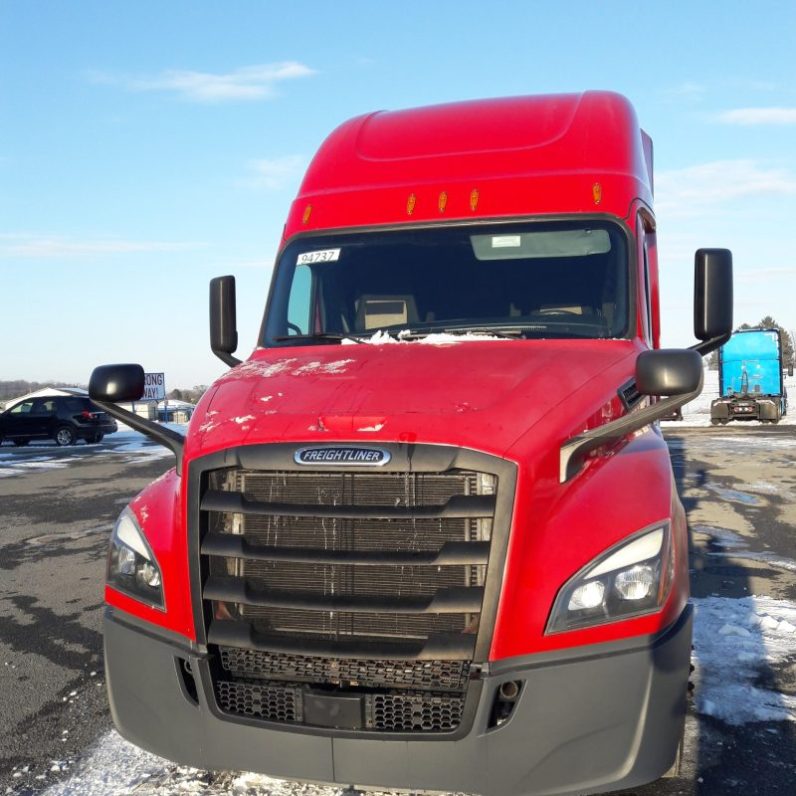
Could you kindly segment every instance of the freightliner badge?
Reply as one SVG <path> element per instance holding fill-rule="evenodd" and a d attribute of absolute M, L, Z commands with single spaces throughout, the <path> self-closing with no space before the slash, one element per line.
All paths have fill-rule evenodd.
<path fill-rule="evenodd" d="M 294 456 L 295 463 L 303 465 L 343 465 L 366 466 L 379 466 L 387 464 L 391 458 L 390 452 L 384 449 L 376 448 L 342 447 L 313 447 L 299 449 Z"/>

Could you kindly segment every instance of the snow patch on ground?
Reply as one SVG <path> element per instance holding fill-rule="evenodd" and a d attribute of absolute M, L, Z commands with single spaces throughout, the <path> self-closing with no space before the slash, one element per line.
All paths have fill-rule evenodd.
<path fill-rule="evenodd" d="M 42 796 L 146 796 L 174 796 L 178 794 L 201 794 L 205 796 L 312 796 L 341 796 L 343 788 L 282 780 L 252 773 L 215 773 L 177 765 L 137 748 L 123 739 L 114 730 L 100 739 L 83 761 L 75 765 L 70 778 L 43 791 Z M 379 796 L 374 792 L 369 792 L 369 796 Z"/>
<path fill-rule="evenodd" d="M 765 721 L 796 721 L 796 696 L 771 690 L 764 686 L 767 670 L 796 661 L 796 603 L 765 597 L 753 596 L 739 599 L 710 597 L 692 600 L 696 613 L 694 627 L 695 694 L 698 712 L 713 716 L 733 725 Z"/>
<path fill-rule="evenodd" d="M 68 459 L 62 459 L 56 460 L 45 456 L 18 462 L 8 462 L 9 466 L 0 467 L 0 478 L 23 474 L 26 472 L 59 469 L 69 466 L 71 459 L 78 457 L 71 457 Z"/>
<path fill-rule="evenodd" d="M 170 450 L 154 443 L 142 434 L 119 422 L 119 430 L 105 438 L 103 445 L 95 444 L 79 444 L 66 449 L 53 444 L 32 443 L 16 453 L 6 452 L 0 453 L 0 478 L 18 476 L 33 471 L 51 470 L 67 468 L 77 460 L 84 460 L 93 456 L 132 455 L 137 462 L 155 460 L 169 457 L 173 455 Z M 162 423 L 162 427 L 185 433 L 188 424 Z M 69 455 L 54 456 L 55 452 L 65 454 L 68 449 Z M 34 453 L 42 455 L 29 456 L 28 453 Z"/>

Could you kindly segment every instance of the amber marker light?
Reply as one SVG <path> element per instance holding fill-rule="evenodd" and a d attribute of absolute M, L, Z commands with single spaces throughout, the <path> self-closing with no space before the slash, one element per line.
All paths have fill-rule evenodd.
<path fill-rule="evenodd" d="M 312 205 L 307 205 L 303 213 L 302 222 L 306 225 L 309 221 L 313 210 Z"/>
<path fill-rule="evenodd" d="M 470 196 L 470 208 L 473 212 L 477 209 L 480 195 L 478 189 L 472 189 Z"/>
<path fill-rule="evenodd" d="M 439 194 L 438 203 L 438 208 L 441 214 L 445 211 L 447 203 L 448 197 L 447 192 L 443 191 Z"/>
<path fill-rule="evenodd" d="M 409 195 L 407 200 L 406 209 L 407 215 L 411 216 L 414 211 L 416 203 L 416 197 L 414 193 Z"/>
<path fill-rule="evenodd" d="M 602 187 L 599 182 L 595 182 L 592 187 L 592 191 L 593 199 L 595 205 L 600 205 L 602 198 Z"/>

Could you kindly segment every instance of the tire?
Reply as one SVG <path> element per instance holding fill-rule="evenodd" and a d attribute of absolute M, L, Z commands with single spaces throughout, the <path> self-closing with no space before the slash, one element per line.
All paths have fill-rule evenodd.
<path fill-rule="evenodd" d="M 31 439 L 25 438 L 18 438 L 13 440 L 13 444 L 18 447 L 23 447 L 28 445 Z"/>
<path fill-rule="evenodd" d="M 66 446 L 74 444 L 75 440 L 75 432 L 68 426 L 62 426 L 56 429 L 54 437 L 56 444 L 60 446 Z"/>

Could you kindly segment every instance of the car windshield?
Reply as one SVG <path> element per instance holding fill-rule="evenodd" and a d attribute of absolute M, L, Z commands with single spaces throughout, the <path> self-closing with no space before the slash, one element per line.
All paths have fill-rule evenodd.
<path fill-rule="evenodd" d="M 469 332 L 533 338 L 619 338 L 628 336 L 629 320 L 628 259 L 626 238 L 622 228 L 609 222 L 559 222 L 425 228 L 302 237 L 288 245 L 280 258 L 263 341 L 266 345 L 316 344 L 340 342 L 344 338 L 362 339 L 381 332 L 408 339 L 436 332 L 464 333 Z"/>

